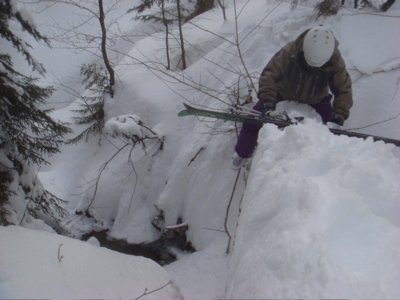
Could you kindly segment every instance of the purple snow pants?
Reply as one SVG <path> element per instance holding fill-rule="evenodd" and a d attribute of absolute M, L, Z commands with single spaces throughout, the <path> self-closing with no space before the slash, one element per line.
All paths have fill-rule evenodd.
<path fill-rule="evenodd" d="M 257 144 L 258 134 L 260 129 L 262 128 L 263 124 L 257 125 L 259 124 L 244 123 L 239 135 L 235 150 L 238 155 L 243 158 L 247 158 L 251 157 Z M 320 103 L 309 105 L 314 108 L 316 112 L 320 115 L 324 124 L 328 122 L 331 117 L 332 112 L 332 108 L 331 101 L 332 95 L 327 95 Z M 259 100 L 254 107 L 255 111 L 256 110 L 261 112 L 262 106 Z"/>

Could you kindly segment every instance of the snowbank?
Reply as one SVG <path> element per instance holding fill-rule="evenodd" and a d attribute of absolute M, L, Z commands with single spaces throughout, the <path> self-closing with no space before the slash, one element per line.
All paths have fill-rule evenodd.
<path fill-rule="evenodd" d="M 329 134 L 326 127 L 309 120 L 305 125 L 292 126 L 281 132 L 271 125 L 263 128 L 257 153 L 252 162 L 252 168 L 243 202 L 243 210 L 240 217 L 235 246 L 231 261 L 230 280 L 228 284 L 228 298 L 398 298 L 400 294 L 400 222 L 398 216 L 400 209 L 400 187 L 398 183 L 400 163 L 393 153 L 394 146 Z"/>
<path fill-rule="evenodd" d="M 142 299 L 182 299 L 180 293 L 172 282 L 166 271 L 149 259 L 121 254 L 83 242 L 53 234 L 14 226 L 0 227 L 0 299 L 75 299 L 93 298 L 104 299 L 134 299 L 146 293 L 150 293 Z"/>

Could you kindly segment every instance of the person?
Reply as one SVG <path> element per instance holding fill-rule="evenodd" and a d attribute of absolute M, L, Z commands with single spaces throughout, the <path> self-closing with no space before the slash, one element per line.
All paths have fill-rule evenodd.
<path fill-rule="evenodd" d="M 342 126 L 349 116 L 349 112 L 353 102 L 352 95 L 352 86 L 351 79 L 346 69 L 346 65 L 338 48 L 339 44 L 331 30 L 323 26 L 318 26 L 307 30 L 301 34 L 293 41 L 289 43 L 274 55 L 262 71 L 259 80 L 258 103 L 253 107 L 263 115 L 275 109 L 277 102 L 285 100 L 291 100 L 310 105 L 320 116 L 324 124 L 330 122 Z M 232 163 L 233 169 L 239 169 L 247 158 L 251 157 L 257 144 L 258 133 L 263 125 L 244 123 L 239 135 L 235 148 L 235 153 Z"/>

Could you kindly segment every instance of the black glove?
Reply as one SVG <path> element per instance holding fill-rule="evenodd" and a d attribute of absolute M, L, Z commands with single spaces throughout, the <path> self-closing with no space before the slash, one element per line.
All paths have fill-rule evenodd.
<path fill-rule="evenodd" d="M 343 126 L 344 122 L 344 118 L 341 116 L 336 114 L 332 114 L 332 115 L 329 121 L 327 122 L 338 124 L 336 125 Z"/>
<path fill-rule="evenodd" d="M 276 104 L 274 100 L 272 99 L 268 99 L 266 100 L 262 100 L 261 115 L 262 117 L 266 116 L 268 112 L 273 111 L 276 109 Z"/>

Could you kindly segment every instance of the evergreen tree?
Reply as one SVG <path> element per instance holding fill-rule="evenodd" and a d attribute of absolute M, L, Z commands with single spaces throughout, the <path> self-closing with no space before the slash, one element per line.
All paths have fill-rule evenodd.
<path fill-rule="evenodd" d="M 84 78 L 82 82 L 85 86 L 87 93 L 81 97 L 81 101 L 80 108 L 74 111 L 77 115 L 74 119 L 76 124 L 83 125 L 89 125 L 85 130 L 69 141 L 69 143 L 77 143 L 88 139 L 90 135 L 100 133 L 104 126 L 104 103 L 106 95 L 112 93 L 108 78 L 106 72 L 102 66 L 97 64 L 85 64 L 81 66 L 81 74 Z"/>
<path fill-rule="evenodd" d="M 15 174 L 21 175 L 22 170 L 18 166 L 26 164 L 39 164 L 46 163 L 45 155 L 53 154 L 59 151 L 59 147 L 63 142 L 62 138 L 69 130 L 66 126 L 52 119 L 49 115 L 49 111 L 41 108 L 45 101 L 53 93 L 53 87 L 42 87 L 37 84 L 38 78 L 31 77 L 23 74 L 14 67 L 11 55 L 0 51 L 0 170 L 1 178 L 5 179 L 0 186 L 0 204 L 6 202 L 10 193 L 9 184 L 14 180 Z M 27 14 L 18 11 L 15 2 L 11 0 L 0 0 L 0 39 L 2 44 L 8 43 L 22 55 L 32 69 L 40 75 L 45 74 L 45 69 L 28 51 L 32 47 L 15 33 L 14 26 L 10 26 L 11 21 L 21 25 L 22 30 L 28 32 L 36 41 L 43 42 L 49 45 L 49 41 L 35 28 Z"/>
<path fill-rule="evenodd" d="M 113 38 L 109 38 L 110 25 L 106 22 L 107 15 L 120 0 L 107 1 L 101 0 L 97 0 L 97 5 L 92 1 L 64 1 L 64 3 L 83 11 L 83 24 L 90 23 L 92 19 L 98 19 L 101 31 L 100 35 L 85 32 L 85 28 L 80 28 L 82 25 L 75 24 L 68 28 L 63 28 L 63 35 L 67 37 L 61 41 L 75 48 L 92 49 L 97 46 L 101 52 L 102 63 L 98 62 L 90 64 L 83 64 L 81 67 L 82 83 L 85 85 L 86 91 L 84 95 L 80 96 L 80 108 L 74 111 L 76 114 L 75 118 L 75 123 L 81 125 L 89 125 L 84 130 L 68 142 L 71 143 L 77 143 L 87 139 L 92 135 L 100 133 L 104 125 L 104 103 L 107 96 L 114 97 L 115 89 L 116 88 L 115 81 L 116 76 L 112 62 L 110 59 L 108 48 L 110 43 L 113 44 Z M 110 20 L 109 24 L 118 23 L 117 20 Z"/>

